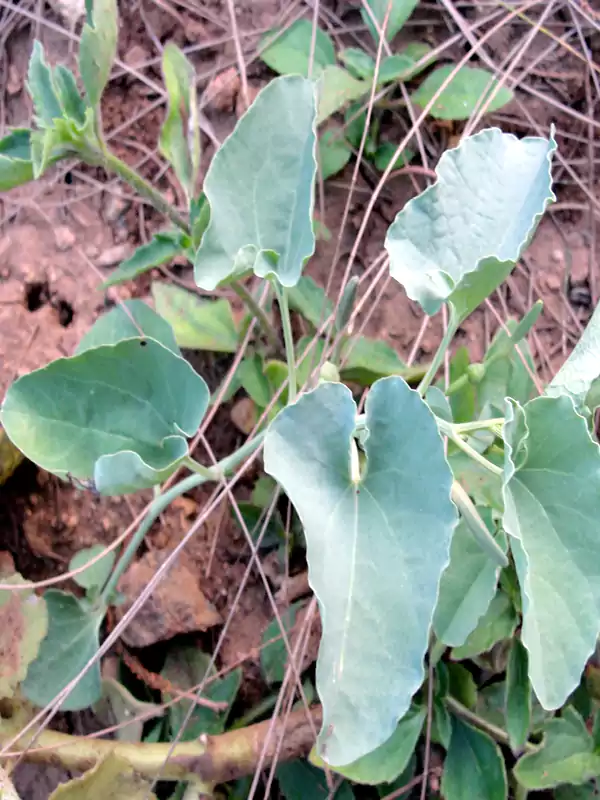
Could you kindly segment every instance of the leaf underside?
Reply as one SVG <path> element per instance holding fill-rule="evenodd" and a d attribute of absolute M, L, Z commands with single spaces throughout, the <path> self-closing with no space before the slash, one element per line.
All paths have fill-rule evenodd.
<path fill-rule="evenodd" d="M 349 764 L 384 743 L 391 736 L 423 679 L 423 663 L 440 576 L 448 560 L 449 545 L 457 514 L 449 496 L 451 477 L 433 415 L 419 396 L 400 378 L 392 377 L 375 382 L 367 400 L 366 474 L 355 484 L 350 476 L 350 448 L 357 410 L 350 391 L 341 384 L 323 384 L 280 413 L 269 430 L 265 444 L 265 470 L 281 483 L 297 510 L 304 525 L 308 551 L 309 578 L 319 602 L 324 627 L 317 667 L 317 687 L 324 709 L 323 727 L 317 743 L 319 755 L 332 765 Z"/>

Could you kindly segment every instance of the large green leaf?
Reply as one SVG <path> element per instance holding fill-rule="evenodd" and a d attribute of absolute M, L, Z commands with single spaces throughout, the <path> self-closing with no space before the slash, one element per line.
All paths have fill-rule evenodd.
<path fill-rule="evenodd" d="M 535 692 L 544 709 L 558 709 L 578 684 L 586 661 L 594 650 L 600 629 L 600 575 L 597 569 L 600 553 L 598 522 L 600 515 L 600 449 L 590 436 L 585 419 L 576 413 L 571 397 L 538 397 L 522 407 L 513 400 L 507 400 L 504 430 L 505 447 L 504 526 L 510 537 L 522 594 L 523 614 L 522 640 L 529 653 L 529 676 Z"/>
<path fill-rule="evenodd" d="M 385 246 L 390 256 L 390 274 L 404 286 L 409 297 L 419 302 L 427 314 L 432 315 L 448 300 L 455 306 L 460 320 L 466 316 L 506 278 L 530 239 L 547 205 L 555 199 L 551 189 L 550 160 L 556 146 L 554 139 L 528 137 L 520 140 L 497 129 L 489 129 L 464 140 L 460 147 L 444 152 L 437 166 L 438 181 L 407 204 L 399 213 L 388 231 Z"/>
<path fill-rule="evenodd" d="M 39 653 L 40 645 L 48 631 L 48 614 L 45 600 L 32 590 L 22 590 L 21 585 L 27 583 L 19 573 L 7 575 L 0 572 L 2 582 L 11 585 L 19 585 L 20 591 L 0 590 L 0 652 L 3 656 L 0 660 L 0 699 L 12 697 L 26 676 L 29 666 Z"/>
<path fill-rule="evenodd" d="M 419 707 L 411 707 L 407 713 L 399 722 L 392 736 L 374 751 L 360 758 L 351 764 L 341 767 L 336 767 L 335 771 L 356 783 L 374 785 L 393 782 L 401 775 L 409 764 L 422 730 L 426 717 L 426 709 Z"/>
<path fill-rule="evenodd" d="M 31 132 L 27 129 L 15 129 L 0 141 L 0 191 L 6 191 L 14 187 L 33 180 L 33 166 L 31 158 Z"/>
<path fill-rule="evenodd" d="M 466 800 L 470 798 L 481 800 L 505 800 L 508 796 L 507 780 L 503 757 L 498 747 L 490 736 L 455 717 L 452 722 L 452 732 L 450 744 L 444 765 L 441 789 L 444 800 Z"/>
<path fill-rule="evenodd" d="M 102 288 L 107 288 L 131 280 L 155 267 L 160 266 L 168 262 L 177 255 L 183 252 L 185 247 L 185 236 L 178 232 L 161 232 L 155 234 L 149 242 L 138 247 L 131 256 L 119 265 L 102 284 Z"/>
<path fill-rule="evenodd" d="M 157 311 L 170 325 L 174 333 L 178 345 L 183 348 L 206 350 L 215 352 L 234 353 L 238 346 L 240 337 L 233 318 L 231 307 L 228 300 L 224 298 L 213 300 L 205 299 L 180 287 L 166 283 L 152 282 L 152 293 Z"/>
<path fill-rule="evenodd" d="M 80 480 L 94 479 L 98 490 L 107 494 L 120 494 L 154 485 L 165 479 L 188 453 L 185 437 L 195 434 L 208 404 L 209 392 L 204 381 L 186 361 L 152 339 L 136 338 L 89 350 L 71 358 L 62 358 L 17 380 L 8 391 L 2 407 L 2 423 L 8 435 L 20 450 L 39 466 L 62 477 L 71 476 Z"/>
<path fill-rule="evenodd" d="M 575 348 L 551 382 L 547 388 L 546 393 L 551 396 L 568 395 L 572 397 L 577 408 L 582 407 L 593 382 L 600 376 L 600 305 L 598 305 L 593 314 L 585 330 Z"/>
<path fill-rule="evenodd" d="M 357 410 L 350 391 L 342 384 L 324 383 L 281 412 L 269 429 L 265 443 L 265 470 L 280 482 L 300 514 L 307 542 L 310 582 L 319 601 L 324 626 L 317 667 L 317 687 L 323 706 L 323 728 L 318 740 L 319 755 L 332 765 L 348 764 L 370 752 L 390 738 L 423 678 L 423 662 L 441 574 L 448 561 L 449 541 L 456 523 L 456 511 L 450 499 L 451 477 L 435 421 L 427 405 L 402 379 L 393 377 L 376 382 L 366 400 L 366 465 L 364 474 L 359 474 L 359 459 L 353 435 Z"/>
<path fill-rule="evenodd" d="M 210 221 L 195 258 L 195 280 L 201 288 L 212 290 L 227 277 L 252 269 L 260 278 L 275 274 L 282 285 L 292 286 L 298 282 L 305 260 L 313 253 L 315 242 L 312 224 L 313 199 L 316 170 L 315 96 L 313 83 L 305 78 L 290 76 L 276 79 L 266 86 L 214 156 L 204 182 L 204 190 L 210 206 Z"/>
<path fill-rule="evenodd" d="M 52 702 L 61 691 L 74 679 L 96 653 L 99 646 L 99 629 L 104 617 L 105 608 L 93 610 L 87 603 L 66 592 L 50 589 L 44 593 L 48 612 L 48 632 L 41 645 L 37 657 L 30 666 L 22 686 L 22 690 L 26 698 L 33 703 L 42 707 Z M 60 706 L 62 710 L 76 710 L 89 707 L 101 697 L 101 687 L 100 664 L 97 660 L 71 691 Z"/>
<path fill-rule="evenodd" d="M 80 354 L 88 350 L 102 346 L 115 344 L 122 340 L 147 336 L 157 341 L 165 347 L 180 356 L 180 352 L 171 326 L 158 314 L 145 303 L 137 298 L 123 302 L 98 318 L 91 328 L 84 334 L 76 350 L 76 354 Z"/>
<path fill-rule="evenodd" d="M 319 79 L 318 86 L 318 108 L 317 123 L 319 124 L 338 111 L 350 102 L 363 96 L 371 89 L 368 82 L 357 79 L 347 71 L 336 65 L 325 67 Z"/>
<path fill-rule="evenodd" d="M 309 66 L 313 29 L 312 21 L 305 19 L 301 19 L 296 21 L 282 33 L 267 47 L 261 53 L 262 60 L 274 71 L 283 75 L 300 75 L 309 78 Z M 335 64 L 336 60 L 333 42 L 326 32 L 317 26 L 313 61 L 312 78 L 318 77 L 326 66 Z M 271 32 L 265 35 L 263 41 L 268 42 L 273 40 L 275 33 Z"/>
<path fill-rule="evenodd" d="M 583 784 L 600 774 L 600 754 L 594 752 L 594 742 L 583 720 L 570 705 L 563 710 L 561 717 L 549 720 L 544 727 L 544 739 L 537 751 L 523 755 L 514 768 L 514 774 L 520 784 L 530 790 L 547 789 L 562 784 Z"/>
<path fill-rule="evenodd" d="M 374 16 L 380 29 L 382 29 L 389 8 L 389 14 L 384 36 L 389 43 L 403 26 L 418 4 L 418 0 L 365 0 L 361 13 L 363 21 L 369 30 L 375 41 L 379 42 L 380 36 L 374 23 L 371 14 Z M 367 5 L 371 12 L 370 15 Z"/>
<path fill-rule="evenodd" d="M 487 113 L 498 110 L 512 100 L 513 92 L 504 85 L 496 92 L 490 102 L 486 104 L 486 100 L 491 97 L 498 83 L 492 74 L 483 69 L 464 66 L 463 65 L 437 98 L 429 113 L 434 118 L 444 120 L 466 120 L 477 110 L 485 107 Z M 421 107 L 425 107 L 430 101 L 455 68 L 455 65 L 445 65 L 431 72 L 411 96 L 412 102 Z"/>
<path fill-rule="evenodd" d="M 168 112 L 160 133 L 159 144 L 160 151 L 171 164 L 178 179 L 184 189 L 189 203 L 195 192 L 195 186 L 200 158 L 200 129 L 198 121 L 197 94 L 194 67 L 184 54 L 173 42 L 169 42 L 163 52 L 162 67 L 164 80 L 169 101 Z"/>
<path fill-rule="evenodd" d="M 453 536 L 450 553 L 450 562 L 441 578 L 438 600 L 433 621 L 434 631 L 441 641 L 450 646 L 460 646 L 464 643 L 488 608 L 495 594 L 499 572 L 499 567 L 482 549 L 463 520 L 457 527 Z M 482 514 L 488 524 L 488 528 L 492 531 L 491 514 Z"/>
<path fill-rule="evenodd" d="M 97 106 L 103 91 L 108 81 L 112 64 L 116 56 L 118 35 L 118 13 L 116 0 L 91 0 L 92 12 L 82 30 L 79 54 L 79 69 L 89 104 L 93 109 Z"/>
<path fill-rule="evenodd" d="M 519 639 L 515 638 L 512 642 L 507 666 L 505 711 L 506 715 L 506 727 L 513 752 L 517 753 L 523 748 L 527 740 L 531 724 L 532 706 L 531 688 L 528 676 L 528 665 L 527 652 Z"/>

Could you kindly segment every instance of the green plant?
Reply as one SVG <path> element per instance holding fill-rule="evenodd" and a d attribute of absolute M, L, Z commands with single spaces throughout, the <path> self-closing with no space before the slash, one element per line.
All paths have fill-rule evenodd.
<path fill-rule="evenodd" d="M 193 459 L 186 440 L 197 432 L 211 401 L 206 383 L 181 356 L 179 345 L 234 351 L 241 335 L 226 305 L 155 287 L 156 305 L 175 326 L 140 301 L 130 301 L 101 317 L 70 356 L 14 381 L 2 405 L 2 424 L 14 444 L 39 466 L 111 496 L 154 486 L 156 498 L 119 559 L 101 550 L 78 554 L 74 563 L 83 597 L 50 588 L 33 610 L 31 588 L 13 576 L 0 599 L 5 631 L 20 631 L 1 649 L 19 656 L 3 665 L 2 695 L 11 699 L 18 684 L 25 698 L 39 707 L 57 701 L 64 710 L 92 706 L 104 695 L 98 662 L 99 630 L 110 606 L 120 602 L 117 586 L 151 524 L 172 500 L 199 484 L 222 481 L 264 445 L 265 480 L 244 512 L 256 531 L 277 481 L 297 509 L 296 532 L 305 539 L 312 584 L 324 626 L 315 679 L 324 721 L 311 761 L 327 764 L 349 781 L 393 787 L 411 779 L 427 713 L 431 714 L 431 740 L 446 751 L 442 783 L 445 798 L 507 798 L 509 779 L 516 791 L 582 786 L 599 775 L 597 692 L 581 677 L 599 635 L 600 588 L 597 578 L 600 452 L 592 424 L 597 398 L 599 314 L 597 310 L 577 348 L 541 396 L 535 398 L 526 336 L 539 315 L 539 306 L 498 334 L 482 363 L 471 364 L 463 350 L 452 359 L 449 387 L 434 381 L 460 325 L 510 274 L 553 196 L 550 184 L 554 137 L 517 139 L 496 129 L 484 130 L 443 155 L 437 167 L 437 182 L 400 211 L 385 237 L 391 275 L 430 316 L 447 306 L 449 323 L 433 361 L 424 370 L 408 371 L 389 348 L 350 336 L 358 286 L 351 282 L 336 313 L 302 270 L 314 251 L 313 206 L 319 109 L 314 82 L 300 75 L 278 77 L 265 88 L 214 157 L 200 193 L 196 131 L 193 70 L 178 50 L 166 47 L 164 69 L 170 103 L 160 145 L 186 192 L 188 207 L 183 214 L 109 151 L 104 141 L 98 103 L 117 46 L 115 0 L 96 0 L 84 31 L 80 68 L 85 98 L 71 72 L 46 65 L 40 45 L 34 47 L 29 76 L 37 129 L 14 132 L 1 143 L 0 180 L 5 188 L 39 176 L 56 160 L 72 155 L 123 177 L 177 227 L 144 246 L 109 279 L 112 284 L 183 252 L 193 261 L 196 284 L 207 291 L 254 274 L 279 305 L 286 362 L 275 359 L 259 336 L 236 378 L 260 410 L 279 402 L 255 436 L 210 468 Z M 216 734 L 177 745 L 160 779 L 193 783 L 207 791 L 220 781 L 252 772 L 270 723 L 223 731 L 240 676 L 218 681 L 202 653 L 170 655 L 166 676 L 183 675 L 186 689 L 207 678 L 213 682 L 211 713 L 182 704 L 155 728 L 143 745 L 42 733 L 32 757 L 46 758 L 43 747 L 55 747 L 65 767 L 94 768 L 81 779 L 100 793 L 124 773 L 135 791 L 146 792 L 170 751 L 161 736 L 176 729 L 190 711 L 192 735 Z M 323 773 L 304 763 L 280 767 L 280 786 L 323 786 Z M 29 745 L 19 734 L 28 714 L 17 698 L 11 720 L 3 720 L 0 741 Z M 277 349 L 282 344 L 269 315 L 241 283 L 237 289 Z M 312 738 L 302 712 L 294 712 L 279 732 L 294 730 L 299 753 Z M 293 308 L 326 337 L 294 342 L 291 321 Z M 272 685 L 282 680 L 280 647 L 263 655 L 265 678 Z M 344 379 L 370 387 L 362 414 Z M 333 51 L 319 38 L 317 51 L 325 72 Z M 181 467 L 192 473 L 164 489 Z M 293 605 L 283 623 L 289 630 L 298 611 Z M 280 530 L 275 516 L 271 542 L 278 547 Z M 350 782 L 343 782 L 340 796 L 353 796 Z"/>
<path fill-rule="evenodd" d="M 411 42 L 398 52 L 392 53 L 389 43 L 401 29 L 418 4 L 418 0 L 396 0 L 391 3 L 370 0 L 363 3 L 361 14 L 376 45 L 382 44 L 383 50 L 378 69 L 376 61 L 366 50 L 359 47 L 350 47 L 340 50 L 337 57 L 332 39 L 324 30 L 317 28 L 314 52 L 311 60 L 313 25 L 306 19 L 297 20 L 274 40 L 275 31 L 264 36 L 265 48 L 261 55 L 264 62 L 277 73 L 283 75 L 297 74 L 318 79 L 318 122 L 322 123 L 345 107 L 345 125 L 329 124 L 319 137 L 318 158 L 321 177 L 325 180 L 343 169 L 359 146 L 365 133 L 364 155 L 379 171 L 385 171 L 394 158 L 393 170 L 411 163 L 416 153 L 407 147 L 398 155 L 396 144 L 381 137 L 382 120 L 387 109 L 406 105 L 405 97 L 394 97 L 398 85 L 413 87 L 416 79 L 434 63 L 437 57 L 429 46 L 422 42 Z M 513 95 L 511 90 L 499 84 L 492 74 L 481 68 L 446 64 L 433 70 L 408 95 L 412 104 L 418 109 L 429 107 L 429 115 L 436 120 L 467 120 L 481 108 L 494 112 L 511 101 Z M 374 83 L 377 93 L 366 133 L 368 98 Z M 389 15 L 383 39 L 380 34 L 386 21 L 389 4 Z"/>

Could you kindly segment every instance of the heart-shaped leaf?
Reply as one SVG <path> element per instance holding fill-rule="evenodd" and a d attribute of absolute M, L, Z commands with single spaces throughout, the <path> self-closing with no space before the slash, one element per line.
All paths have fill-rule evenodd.
<path fill-rule="evenodd" d="M 439 639 L 447 645 L 456 647 L 464 644 L 468 637 L 476 627 L 479 620 L 485 613 L 495 595 L 499 572 L 499 565 L 491 559 L 474 537 L 463 519 L 456 529 L 453 536 L 450 553 L 450 562 L 443 574 L 440 584 L 439 595 L 433 622 L 434 630 Z M 491 513 L 483 513 L 488 529 L 493 530 L 491 523 Z M 507 550 L 504 536 L 503 549 Z"/>
<path fill-rule="evenodd" d="M 434 417 L 425 403 L 402 379 L 392 377 L 376 382 L 366 400 L 365 474 L 359 474 L 359 460 L 354 434 L 357 410 L 350 391 L 342 384 L 324 383 L 281 412 L 269 428 L 265 443 L 265 470 L 279 481 L 296 507 L 305 529 L 310 582 L 319 601 L 324 627 L 317 667 L 317 687 L 323 706 L 323 727 L 317 743 L 319 755 L 332 765 L 348 764 L 370 752 L 389 739 L 423 679 L 423 662 L 441 574 L 447 563 L 450 540 L 456 521 L 456 510 L 450 499 L 451 477 Z"/>
<path fill-rule="evenodd" d="M 152 282 L 152 293 L 157 311 L 169 324 L 174 332 L 178 345 L 183 348 L 229 353 L 236 352 L 240 337 L 234 321 L 231 306 L 226 298 L 211 300 L 203 298 L 178 286 L 160 282 Z"/>
<path fill-rule="evenodd" d="M 293 75 L 298 74 L 308 78 L 310 57 L 313 35 L 313 23 L 305 18 L 296 21 L 273 41 L 274 37 L 274 33 L 270 32 L 265 35 L 263 42 L 272 41 L 261 53 L 261 59 L 274 71 L 283 75 Z M 313 60 L 312 77 L 318 77 L 325 67 L 336 63 L 334 46 L 330 36 L 317 26 L 315 33 L 315 43 Z"/>
<path fill-rule="evenodd" d="M 131 256 L 120 264 L 102 284 L 102 289 L 131 280 L 155 267 L 159 266 L 168 262 L 177 255 L 183 252 L 186 244 L 184 235 L 178 232 L 163 232 L 154 234 L 150 242 L 137 248 Z"/>
<path fill-rule="evenodd" d="M 152 339 L 137 338 L 89 350 L 71 358 L 60 359 L 17 380 L 8 391 L 2 407 L 2 423 L 11 440 L 35 463 L 61 477 L 71 476 L 85 482 L 94 478 L 98 491 L 108 494 L 120 494 L 151 486 L 164 480 L 188 453 L 185 437 L 195 434 L 208 405 L 209 393 L 204 381 L 186 361 Z"/>
<path fill-rule="evenodd" d="M 441 790 L 445 800 L 466 800 L 466 798 L 477 798 L 477 800 L 506 800 L 508 793 L 507 781 L 504 760 L 499 748 L 490 736 L 455 717 L 452 722 L 452 733 L 444 767 Z"/>
<path fill-rule="evenodd" d="M 76 350 L 76 354 L 105 345 L 112 345 L 126 339 L 137 338 L 144 336 L 154 339 L 179 356 L 180 352 L 172 328 L 165 320 L 145 303 L 137 298 L 123 302 L 98 318 L 91 328 L 84 334 Z"/>
<path fill-rule="evenodd" d="M 600 447 L 590 436 L 585 419 L 576 413 L 571 397 L 538 397 L 522 407 L 512 399 L 506 402 L 504 433 L 505 447 L 504 512 L 503 525 L 509 535 L 521 589 L 523 612 L 522 640 L 529 654 L 529 676 L 535 693 L 543 707 L 548 710 L 559 708 L 578 684 L 586 662 L 594 650 L 600 629 L 600 577 L 596 567 L 600 559 L 598 524 L 600 517 Z"/>
<path fill-rule="evenodd" d="M 514 768 L 514 774 L 521 786 L 533 791 L 551 788 L 560 784 L 583 784 L 600 774 L 600 754 L 594 751 L 594 742 L 583 720 L 571 706 L 567 706 L 560 717 L 549 720 L 544 727 L 544 738 L 537 752 L 524 754 Z"/>
<path fill-rule="evenodd" d="M 387 15 L 388 17 L 385 33 L 385 39 L 390 42 L 403 26 L 417 6 L 418 0 L 365 0 L 361 13 L 362 19 L 376 42 L 379 43 L 380 35 L 373 21 L 373 16 L 381 30 Z"/>
<path fill-rule="evenodd" d="M 21 591 L 0 590 L 0 652 L 2 656 L 0 663 L 0 698 L 11 698 L 21 682 L 25 679 L 29 666 L 38 654 L 40 645 L 48 630 L 48 614 L 44 598 L 37 595 L 32 591 Z M 15 573 L 8 576 L 2 574 L 2 582 L 6 584 L 27 584 L 20 574 Z"/>
<path fill-rule="evenodd" d="M 555 197 L 551 190 L 550 160 L 556 146 L 554 139 L 528 137 L 520 140 L 497 129 L 488 129 L 464 140 L 458 148 L 446 151 L 436 167 L 438 181 L 405 205 L 388 230 L 385 246 L 390 256 L 390 274 L 404 286 L 409 297 L 419 303 L 427 314 L 432 315 L 447 301 L 455 307 L 459 321 L 463 319 L 505 279 L 531 238 L 546 207 Z"/>
<path fill-rule="evenodd" d="M 83 27 L 79 53 L 79 69 L 90 107 L 95 108 L 98 104 L 103 91 L 108 81 L 112 64 L 116 56 L 118 35 L 118 13 L 116 0 L 88 0 L 91 7 L 91 14 L 88 13 L 86 23 Z"/>
<path fill-rule="evenodd" d="M 582 407 L 593 382 L 600 376 L 600 305 L 598 305 L 579 341 L 573 351 L 553 379 L 545 392 L 551 396 L 567 395 L 572 397 L 575 404 L 578 409 Z"/>
<path fill-rule="evenodd" d="M 41 707 L 51 703 L 56 697 L 79 673 L 96 654 L 99 646 L 99 629 L 105 614 L 105 608 L 92 610 L 88 603 L 62 591 L 49 589 L 44 594 L 48 612 L 48 632 L 41 645 L 37 657 L 30 666 L 21 689 L 28 700 Z M 61 706 L 61 710 L 76 710 L 89 707 L 101 697 L 100 665 L 97 660 L 66 697 Z"/>
<path fill-rule="evenodd" d="M 204 191 L 210 205 L 210 220 L 195 258 L 195 281 L 202 289 L 213 290 L 221 281 L 251 269 L 260 277 L 275 275 L 281 284 L 291 287 L 297 283 L 305 261 L 314 251 L 315 242 L 312 224 L 313 199 L 316 170 L 315 95 L 313 83 L 302 77 L 288 76 L 275 79 L 265 87 L 214 156 L 204 182 Z"/>
<path fill-rule="evenodd" d="M 449 120 L 466 120 L 477 110 L 485 108 L 487 114 L 499 109 L 512 100 L 513 92 L 504 85 L 495 91 L 498 83 L 492 74 L 481 68 L 462 66 L 439 95 L 429 113 L 434 119 Z M 417 105 L 424 108 L 430 101 L 455 68 L 455 65 L 445 65 L 431 72 L 419 87 L 411 96 L 411 100 Z M 488 102 L 486 101 L 495 92 L 493 98 Z"/>

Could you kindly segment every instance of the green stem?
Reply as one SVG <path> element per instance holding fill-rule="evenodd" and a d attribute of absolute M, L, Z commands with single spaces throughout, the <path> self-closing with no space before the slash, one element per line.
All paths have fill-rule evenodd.
<path fill-rule="evenodd" d="M 155 208 L 170 219 L 173 223 L 185 233 L 190 235 L 190 228 L 188 222 L 173 205 L 169 203 L 157 189 L 134 170 L 110 151 L 101 154 L 103 166 L 116 174 L 133 188 Z"/>
<path fill-rule="evenodd" d="M 444 434 L 458 447 L 470 457 L 494 475 L 503 476 L 503 469 L 492 463 L 465 441 L 456 433 L 454 425 L 445 421 L 440 418 L 436 418 L 439 429 Z"/>
<path fill-rule="evenodd" d="M 418 390 L 421 396 L 424 397 L 428 389 L 435 377 L 439 368 L 459 326 L 459 320 L 454 308 L 450 304 L 450 317 L 448 323 L 447 329 L 442 340 L 426 373 L 419 385 Z"/>
<path fill-rule="evenodd" d="M 454 424 L 453 427 L 454 431 L 459 434 L 480 430 L 492 429 L 498 426 L 503 426 L 504 422 L 504 418 L 492 418 L 490 419 L 480 420 L 471 422 Z"/>
<path fill-rule="evenodd" d="M 448 707 L 454 714 L 475 727 L 494 738 L 497 742 L 503 745 L 510 746 L 510 741 L 508 733 L 503 729 L 484 719 L 470 710 L 453 697 L 447 696 L 444 701 Z M 526 752 L 536 752 L 538 748 L 532 743 L 526 742 L 523 749 Z"/>
<path fill-rule="evenodd" d="M 251 293 L 245 286 L 237 281 L 233 281 L 230 285 L 231 288 L 244 303 L 248 309 L 257 319 L 271 345 L 275 350 L 279 350 L 280 345 L 278 336 L 276 331 L 264 309 L 259 305 Z"/>
<path fill-rule="evenodd" d="M 187 456 L 183 461 L 183 466 L 186 466 L 191 472 L 204 477 L 207 481 L 214 480 L 218 480 L 219 476 L 215 473 L 214 468 L 207 467 L 199 463 L 189 456 Z"/>
<path fill-rule="evenodd" d="M 294 345 L 288 301 L 288 289 L 275 281 L 275 288 L 281 313 L 284 340 L 288 370 L 289 383 L 288 394 L 288 404 L 295 403 L 297 392 L 297 384 Z"/>
<path fill-rule="evenodd" d="M 110 604 L 110 600 L 117 587 L 119 581 L 133 559 L 145 536 L 154 522 L 172 501 L 186 492 L 210 480 L 218 480 L 229 474 L 261 445 L 265 435 L 266 430 L 245 443 L 236 451 L 220 461 L 214 467 L 209 469 L 202 467 L 202 471 L 187 477 L 176 484 L 164 493 L 157 496 L 150 506 L 147 514 L 132 537 L 103 589 L 99 600 L 100 604 L 106 606 Z M 202 466 L 193 462 L 198 467 Z"/>
<path fill-rule="evenodd" d="M 458 482 L 454 481 L 452 487 L 451 496 L 469 530 L 482 550 L 490 558 L 500 567 L 506 567 L 509 563 L 506 555 L 496 541 L 481 518 L 476 507 L 471 500 L 468 494 Z"/>

